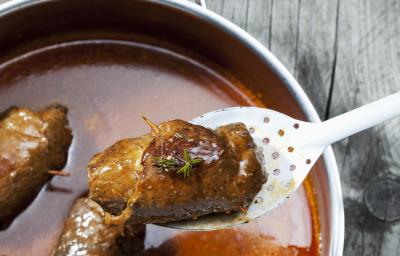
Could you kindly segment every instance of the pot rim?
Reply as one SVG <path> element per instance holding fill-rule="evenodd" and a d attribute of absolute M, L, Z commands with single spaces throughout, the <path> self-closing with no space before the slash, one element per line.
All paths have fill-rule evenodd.
<path fill-rule="evenodd" d="M 302 88 L 292 75 L 280 61 L 265 47 L 253 37 L 235 24 L 215 13 L 187 0 L 139 0 L 144 1 L 152 2 L 174 8 L 179 9 L 216 26 L 223 30 L 241 42 L 258 56 L 279 78 L 288 89 L 298 103 L 309 121 L 316 122 L 321 122 L 321 121 L 314 107 Z M 331 235 L 329 253 L 330 256 L 343 255 L 344 233 L 344 210 L 341 183 L 340 182 L 339 172 L 334 154 L 330 145 L 323 154 L 323 159 L 326 169 L 326 173 L 328 184 L 328 190 L 330 195 L 331 215 L 337 217 L 331 218 L 330 231 Z M 48 0 L 11 0 L 0 5 L 0 17 L 10 12 L 35 4 L 50 1 Z"/>

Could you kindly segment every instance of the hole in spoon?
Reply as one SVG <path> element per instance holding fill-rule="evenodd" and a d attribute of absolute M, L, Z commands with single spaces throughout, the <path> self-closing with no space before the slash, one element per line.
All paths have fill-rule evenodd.
<path fill-rule="evenodd" d="M 258 196 L 255 198 L 255 203 L 257 204 L 258 203 L 262 203 L 263 202 L 263 198 Z"/>
<path fill-rule="evenodd" d="M 306 164 L 310 164 L 311 162 L 310 158 L 309 160 L 308 158 L 306 161 Z"/>
<path fill-rule="evenodd" d="M 270 121 L 271 120 L 267 117 L 265 117 L 264 120 L 265 123 L 269 123 Z"/>
<path fill-rule="evenodd" d="M 294 171 L 296 168 L 296 166 L 295 165 L 291 165 L 289 168 L 290 171 Z"/>
<path fill-rule="evenodd" d="M 278 175 L 280 174 L 280 170 L 278 169 L 276 169 L 273 171 L 273 175 L 277 176 Z"/>
<path fill-rule="evenodd" d="M 278 133 L 278 135 L 282 137 L 283 135 L 284 137 L 284 132 L 285 134 L 284 130 L 279 130 Z"/>
<path fill-rule="evenodd" d="M 266 138 L 263 139 L 263 143 L 268 144 L 270 141 L 270 139 L 266 137 Z"/>
<path fill-rule="evenodd" d="M 255 128 L 251 127 L 248 129 L 250 134 L 253 134 L 255 132 Z"/>
<path fill-rule="evenodd" d="M 294 147 L 290 146 L 288 148 L 288 152 L 292 153 L 294 151 Z"/>
<path fill-rule="evenodd" d="M 296 123 L 292 126 L 296 129 L 298 129 L 299 128 L 299 124 L 297 123 Z"/>
<path fill-rule="evenodd" d="M 272 159 L 274 159 L 274 160 L 279 158 L 279 153 L 278 152 L 274 152 L 272 155 Z"/>

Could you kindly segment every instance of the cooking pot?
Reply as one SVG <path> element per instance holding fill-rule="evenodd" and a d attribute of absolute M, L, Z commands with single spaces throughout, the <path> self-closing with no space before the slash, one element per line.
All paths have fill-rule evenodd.
<path fill-rule="evenodd" d="M 290 73 L 267 49 L 251 36 L 229 21 L 203 7 L 187 1 L 169 0 L 108 1 L 104 0 L 91 1 L 87 0 L 13 0 L 0 5 L 0 61 L 3 62 L 22 53 L 31 47 L 40 46 L 42 37 L 51 35 L 55 41 L 59 40 L 57 32 L 80 31 L 101 29 L 107 29 L 115 31 L 128 31 L 156 35 L 168 42 L 178 45 L 182 45 L 205 58 L 210 59 L 234 75 L 239 80 L 246 84 L 251 91 L 261 99 L 267 98 L 266 102 L 269 107 L 285 113 L 296 118 L 316 122 L 320 121 L 316 111 L 305 93 Z M 311 180 L 315 191 L 320 221 L 320 236 L 322 247 L 322 255 L 342 255 L 344 236 L 344 215 L 340 181 L 336 161 L 332 150 L 330 146 L 325 152 L 322 159 L 311 174 Z"/>

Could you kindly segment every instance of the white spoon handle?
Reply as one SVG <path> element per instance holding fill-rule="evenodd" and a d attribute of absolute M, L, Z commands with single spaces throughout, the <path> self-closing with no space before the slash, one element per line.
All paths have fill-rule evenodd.
<path fill-rule="evenodd" d="M 376 125 L 382 122 L 393 118 L 400 115 L 400 92 L 398 92 L 389 96 L 353 110 L 318 124 L 312 126 L 315 126 L 307 131 L 308 143 L 321 146 L 324 145 L 326 146 L 364 130 Z"/>

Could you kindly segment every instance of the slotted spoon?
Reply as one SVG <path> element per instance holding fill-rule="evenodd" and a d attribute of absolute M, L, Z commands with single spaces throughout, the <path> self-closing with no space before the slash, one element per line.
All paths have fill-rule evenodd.
<path fill-rule="evenodd" d="M 333 143 L 392 118 L 400 114 L 400 92 L 392 95 L 346 113 L 333 118 L 321 123 L 313 123 L 297 120 L 278 112 L 269 109 L 254 107 L 235 107 L 213 111 L 192 120 L 192 123 L 214 129 L 219 126 L 239 122 L 245 123 L 263 157 L 263 166 L 268 176 L 267 181 L 255 198 L 246 213 L 220 214 L 205 216 L 195 220 L 182 221 L 169 223 L 164 225 L 174 228 L 190 230 L 212 230 L 226 228 L 248 222 L 277 207 L 289 198 L 301 184 L 326 147 Z"/>

